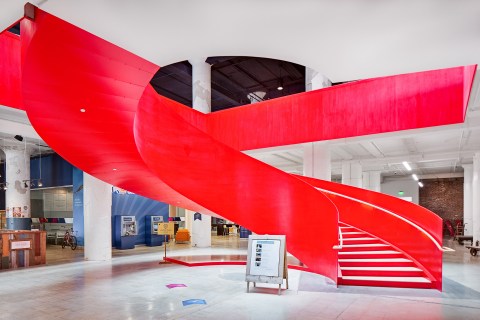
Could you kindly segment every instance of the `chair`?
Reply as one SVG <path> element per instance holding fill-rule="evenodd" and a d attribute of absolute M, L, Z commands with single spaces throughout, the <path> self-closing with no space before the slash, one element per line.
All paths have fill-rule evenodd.
<path fill-rule="evenodd" d="M 176 234 L 175 237 L 175 242 L 189 242 L 190 240 L 190 234 L 188 229 L 179 229 Z"/>

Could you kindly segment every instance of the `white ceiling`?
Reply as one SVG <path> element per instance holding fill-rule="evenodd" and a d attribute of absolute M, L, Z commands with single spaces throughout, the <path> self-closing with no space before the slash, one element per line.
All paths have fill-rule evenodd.
<path fill-rule="evenodd" d="M 141 0 L 31 0 L 41 8 L 161 66 L 198 57 L 225 56 L 254 56 L 290 61 L 309 67 L 322 73 L 335 82 L 480 63 L 480 0 L 419 0 L 415 1 L 393 0 L 262 0 Z M 0 30 L 4 29 L 23 16 L 23 2 L 18 0 L 1 0 L 0 5 Z"/>
<path fill-rule="evenodd" d="M 197 57 L 220 56 L 252 56 L 272 58 L 294 62 L 314 69 L 336 82 L 480 63 L 480 0 L 424 0 L 414 1 L 392 0 L 388 1 L 360 0 L 282 0 L 187 0 L 183 1 L 167 0 L 120 1 L 116 0 L 36 0 L 31 2 L 43 9 L 80 27 L 162 66 Z M 465 124 L 331 141 L 332 171 L 336 177 L 340 174 L 342 161 L 360 161 L 364 170 L 381 170 L 385 176 L 406 174 L 401 162 L 410 160 L 415 171 L 421 175 L 434 177 L 444 174 L 462 174 L 461 164 L 470 163 L 474 151 L 480 151 L 480 102 L 479 79 L 477 75 Z M 302 145 L 247 152 L 253 156 L 288 172 L 301 173 L 303 164 Z M 21 120 L 5 108 L 0 107 L 0 135 L 10 139 L 16 133 L 35 139 L 39 139 L 25 117 Z M 0 5 L 0 30 L 5 29 L 23 16 L 23 2 L 16 0 L 1 0 Z"/>

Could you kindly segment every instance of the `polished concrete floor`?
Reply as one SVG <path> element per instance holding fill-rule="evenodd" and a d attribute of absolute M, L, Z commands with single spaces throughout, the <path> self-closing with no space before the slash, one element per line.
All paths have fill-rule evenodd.
<path fill-rule="evenodd" d="M 464 247 L 447 240 L 444 244 L 453 248 L 457 251 L 444 253 L 444 291 L 440 292 L 434 290 L 356 287 L 336 287 L 324 278 L 311 273 L 294 270 L 289 270 L 290 288 L 278 296 L 276 286 L 260 284 L 246 293 L 245 266 L 231 266 L 187 267 L 174 264 L 158 264 L 163 255 L 163 247 L 138 247 L 134 250 L 114 251 L 112 261 L 104 262 L 83 261 L 81 250 L 62 249 L 58 246 L 49 246 L 48 265 L 26 269 L 0 271 L 0 319 L 218 319 L 407 319 L 480 319 L 480 256 L 472 257 Z M 214 239 L 214 245 L 207 249 L 192 248 L 187 244 L 169 245 L 167 256 L 218 254 L 246 254 L 246 241 L 233 237 L 220 237 Z M 183 305 L 182 301 L 191 299 L 204 299 L 206 304 Z M 167 284 L 183 284 L 187 286 L 169 289 Z"/>

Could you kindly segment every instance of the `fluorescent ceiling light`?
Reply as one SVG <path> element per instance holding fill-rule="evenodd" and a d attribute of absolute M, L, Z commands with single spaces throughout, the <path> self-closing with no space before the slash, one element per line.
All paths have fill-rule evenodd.
<path fill-rule="evenodd" d="M 412 171 L 412 169 L 408 162 L 404 161 L 402 163 L 404 166 L 408 171 Z"/>
<path fill-rule="evenodd" d="M 416 174 L 412 174 L 413 179 L 416 181 L 418 181 L 419 180 Z"/>
<path fill-rule="evenodd" d="M 422 187 L 424 186 L 422 182 L 418 182 L 418 184 L 421 188 Z"/>

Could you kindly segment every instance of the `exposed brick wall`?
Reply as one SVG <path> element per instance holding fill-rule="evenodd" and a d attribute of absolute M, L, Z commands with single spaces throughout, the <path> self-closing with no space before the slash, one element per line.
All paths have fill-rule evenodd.
<path fill-rule="evenodd" d="M 432 211 L 441 217 L 444 221 L 448 219 L 453 222 L 456 219 L 463 219 L 463 202 L 464 180 L 463 178 L 447 178 L 445 179 L 432 179 L 422 180 L 424 187 L 419 189 L 419 204 L 424 207 Z"/>

